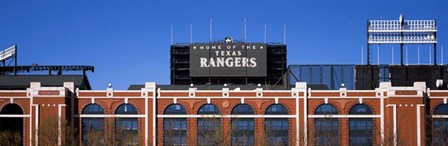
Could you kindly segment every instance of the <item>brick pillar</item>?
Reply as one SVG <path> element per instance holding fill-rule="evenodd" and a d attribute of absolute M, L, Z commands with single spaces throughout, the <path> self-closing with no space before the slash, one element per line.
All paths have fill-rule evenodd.
<path fill-rule="evenodd" d="M 64 134 L 65 126 L 67 119 L 66 110 L 67 112 L 67 95 L 71 95 L 71 91 L 64 87 L 41 87 L 39 83 L 31 83 L 31 95 L 33 99 L 33 121 L 32 125 L 34 140 L 35 144 L 44 145 L 62 145 L 65 139 Z M 52 134 L 58 135 L 56 136 Z M 69 85 L 69 83 L 66 84 Z"/>
<path fill-rule="evenodd" d="M 423 98 L 423 94 L 426 87 L 424 82 L 416 82 L 413 87 L 391 87 L 388 92 L 388 99 L 385 100 L 385 129 L 387 129 L 385 137 L 386 137 L 385 145 L 402 145 L 417 146 L 424 145 L 425 141 L 425 107 Z M 393 139 L 387 141 L 387 137 L 393 137 Z M 394 130 L 397 132 L 394 134 Z"/>

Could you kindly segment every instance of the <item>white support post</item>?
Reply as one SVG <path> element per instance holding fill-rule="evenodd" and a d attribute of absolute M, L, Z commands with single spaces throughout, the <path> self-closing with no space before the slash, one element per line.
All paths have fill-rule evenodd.
<path fill-rule="evenodd" d="M 380 49 L 378 45 L 377 50 L 377 63 L 379 66 L 380 62 Z"/>
<path fill-rule="evenodd" d="M 267 32 L 266 23 L 264 26 L 264 43 L 267 43 Z"/>
<path fill-rule="evenodd" d="M 361 56 L 362 64 L 364 64 L 364 61 L 363 63 L 364 59 L 363 53 L 364 55 L 363 48 L 364 50 L 363 45 L 361 51 Z"/>
<path fill-rule="evenodd" d="M 171 23 L 170 28 L 170 45 L 173 45 L 173 26 Z"/>
<path fill-rule="evenodd" d="M 394 64 L 394 47 L 392 47 L 392 64 Z"/>
<path fill-rule="evenodd" d="M 442 61 L 441 65 L 443 65 L 443 45 L 440 51 L 441 51 L 440 54 L 441 59 L 442 57 Z"/>
<path fill-rule="evenodd" d="M 418 64 L 420 64 L 420 47 L 418 45 Z"/>
<path fill-rule="evenodd" d="M 209 33 L 210 36 L 209 37 L 209 42 L 212 42 L 212 18 L 210 18 L 209 27 L 210 31 L 209 29 L 210 33 L 209 31 L 210 35 Z"/>

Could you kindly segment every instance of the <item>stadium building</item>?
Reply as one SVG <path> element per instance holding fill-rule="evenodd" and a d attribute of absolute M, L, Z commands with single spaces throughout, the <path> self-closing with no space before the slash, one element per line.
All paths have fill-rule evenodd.
<path fill-rule="evenodd" d="M 287 65 L 286 52 L 286 44 L 239 42 L 229 37 L 221 41 L 205 43 L 177 44 L 171 45 L 171 85 L 160 85 L 153 82 L 132 85 L 126 90 L 114 90 L 110 84 L 106 90 L 92 90 L 85 72 L 94 71 L 93 66 L 17 66 L 6 66 L 8 60 L 17 61 L 16 46 L 11 47 L 0 53 L 0 58 L 4 66 L 0 67 L 0 133 L 13 132 L 22 136 L 18 141 L 18 145 L 67 145 L 75 142 L 86 145 L 233 145 L 410 145 L 448 145 L 448 114 L 447 65 L 372 65 L 369 59 L 366 65 Z M 368 44 L 395 43 L 401 46 L 416 42 L 435 46 L 436 38 L 426 37 L 419 40 L 418 34 L 432 35 L 437 32 L 434 20 L 368 20 Z M 48 71 L 48 75 L 31 75 L 23 73 L 32 71 Z M 76 75 L 64 75 L 69 71 L 83 72 Z M 15 141 L 9 139 L 2 141 Z"/>

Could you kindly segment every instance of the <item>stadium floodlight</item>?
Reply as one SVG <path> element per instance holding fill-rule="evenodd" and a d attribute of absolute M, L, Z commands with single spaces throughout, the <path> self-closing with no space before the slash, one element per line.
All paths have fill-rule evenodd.
<path fill-rule="evenodd" d="M 17 61 L 15 60 L 17 60 L 16 56 L 17 52 L 17 45 L 14 45 L 2 51 L 0 51 L 0 64 L 1 62 L 2 66 L 6 66 L 6 60 L 13 58 L 15 62 L 15 65 L 17 65 Z"/>
<path fill-rule="evenodd" d="M 367 63 L 370 64 L 370 45 L 377 44 L 400 44 L 401 54 L 401 63 L 403 66 L 403 44 L 434 44 L 434 64 L 436 64 L 436 49 L 437 39 L 436 35 L 437 29 L 436 24 L 436 20 L 405 20 L 401 14 L 399 20 L 368 20 L 368 31 L 367 35 L 368 39 L 367 50 L 368 52 Z"/>
<path fill-rule="evenodd" d="M 2 51 L 0 51 L 0 61 L 3 61 L 10 58 L 15 56 L 16 51 L 14 50 L 16 50 L 16 46 L 14 46 L 16 45 L 12 46 Z"/>

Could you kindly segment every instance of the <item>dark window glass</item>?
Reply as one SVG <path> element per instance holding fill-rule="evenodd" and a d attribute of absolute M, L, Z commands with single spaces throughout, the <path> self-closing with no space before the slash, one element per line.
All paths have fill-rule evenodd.
<path fill-rule="evenodd" d="M 186 110 L 182 105 L 178 104 L 173 104 L 171 105 L 170 105 L 166 108 L 165 109 L 164 114 L 169 115 L 180 115 L 187 114 Z"/>
<path fill-rule="evenodd" d="M 349 127 L 350 145 L 355 146 L 369 146 L 373 145 L 373 119 L 371 118 L 350 118 L 349 121 Z M 371 108 L 364 104 L 358 104 L 354 106 L 353 106 L 350 111 L 350 115 L 371 115 L 372 113 Z"/>
<path fill-rule="evenodd" d="M 203 118 L 198 118 L 197 123 L 197 141 L 198 145 L 208 145 L 206 146 L 213 145 L 220 145 L 223 139 L 223 135 L 221 124 L 221 120 L 220 118 L 210 117 L 205 117 Z M 220 113 L 218 107 L 212 104 L 204 104 L 198 111 L 198 115 L 217 115 Z"/>
<path fill-rule="evenodd" d="M 198 114 L 219 114 L 219 110 L 218 107 L 212 104 L 206 104 L 204 105 L 199 109 Z"/>
<path fill-rule="evenodd" d="M 288 136 L 288 131 L 289 133 L 288 126 L 288 119 L 286 118 L 266 118 L 265 121 L 265 133 L 266 137 L 265 142 L 269 145 L 289 145 Z M 274 104 L 270 106 L 269 106 L 265 112 L 265 115 L 288 115 L 288 111 L 284 105 L 278 104 Z"/>
<path fill-rule="evenodd" d="M 232 145 L 245 146 L 254 145 L 254 118 L 232 118 L 231 123 L 232 121 Z M 232 110 L 232 114 L 235 115 L 254 115 L 254 111 L 251 106 L 250 106 L 246 104 L 239 104 Z"/>
<path fill-rule="evenodd" d="M 433 131 L 434 135 L 433 140 L 434 145 L 440 146 L 444 145 L 448 145 L 448 141 L 447 137 L 448 133 L 448 119 L 444 118 L 434 118 L 433 121 Z M 435 110 L 434 111 L 434 115 L 448 115 L 448 104 L 442 104 L 438 106 L 437 106 Z"/>
<path fill-rule="evenodd" d="M 102 137 L 96 135 L 104 135 L 104 118 L 88 117 L 90 118 L 82 118 L 82 138 L 84 145 L 88 145 L 92 143 L 103 143 L 105 142 L 104 138 L 102 138 L 94 140 L 89 140 L 88 137 Z M 104 114 L 104 111 L 102 107 L 97 104 L 90 104 L 83 108 L 82 114 L 91 114 L 89 115 L 96 114 Z"/>
<path fill-rule="evenodd" d="M 120 118 L 116 118 L 115 127 L 115 133 L 116 139 L 120 146 L 121 145 L 138 145 L 138 118 L 122 118 L 118 117 Z M 137 110 L 133 105 L 129 104 L 123 104 L 118 107 L 115 113 L 117 115 L 136 115 L 138 114 Z"/>
<path fill-rule="evenodd" d="M 163 119 L 164 139 L 164 145 L 187 145 L 187 119 L 185 118 L 165 118 Z M 178 104 L 172 104 L 165 108 L 164 115 L 185 115 L 187 114 L 186 110 L 182 105 Z"/>
<path fill-rule="evenodd" d="M 314 120 L 315 140 L 315 145 L 335 145 L 335 146 L 339 145 L 339 123 L 337 118 L 315 118 Z M 316 115 L 331 115 L 338 114 L 337 110 L 333 105 L 329 104 L 322 104 L 316 109 L 315 114 Z"/>
<path fill-rule="evenodd" d="M 315 114 L 318 115 L 323 115 L 334 114 L 338 114 L 338 111 L 337 110 L 333 105 L 329 104 L 323 104 L 321 105 L 316 109 Z"/>

